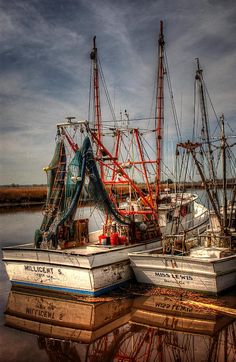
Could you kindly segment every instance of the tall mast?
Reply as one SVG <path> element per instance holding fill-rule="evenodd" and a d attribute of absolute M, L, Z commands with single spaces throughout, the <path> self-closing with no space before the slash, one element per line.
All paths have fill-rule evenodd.
<path fill-rule="evenodd" d="M 102 137 L 101 130 L 101 113 L 100 98 L 99 79 L 98 64 L 98 60 L 96 42 L 96 36 L 94 36 L 93 41 L 93 48 L 91 54 L 90 52 L 90 57 L 93 63 L 93 96 L 94 114 L 95 132 L 99 141 L 101 141 Z M 104 168 L 102 162 L 100 164 L 101 179 L 104 180 Z M 97 147 L 96 156 L 99 158 L 103 157 L 99 147 Z"/>
<path fill-rule="evenodd" d="M 223 187 L 223 225 L 224 231 L 225 233 L 227 226 L 228 228 L 227 215 L 227 192 L 226 173 L 226 144 L 224 124 L 224 115 L 222 115 L 221 118 L 221 138 L 222 158 L 222 167 Z"/>
<path fill-rule="evenodd" d="M 211 192 L 211 190 L 209 184 L 206 179 L 204 174 L 203 167 L 202 163 L 199 162 L 196 155 L 196 148 L 200 147 L 202 145 L 199 143 L 195 143 L 188 141 L 189 142 L 181 143 L 177 144 L 177 147 L 181 147 L 185 149 L 189 152 L 190 152 L 192 156 L 200 176 L 203 184 L 208 195 L 209 199 L 221 228 L 222 230 L 222 221 L 219 208 L 217 206 L 216 201 Z"/>
<path fill-rule="evenodd" d="M 203 72 L 200 66 L 199 58 L 197 58 L 197 67 L 195 79 L 197 80 L 199 84 L 200 100 L 201 107 L 202 123 L 202 132 L 204 137 L 207 144 L 207 151 L 208 157 L 207 157 L 209 164 L 209 173 L 211 181 L 213 185 L 213 190 L 212 192 L 217 204 L 217 205 L 219 209 L 219 202 L 216 187 L 216 177 L 213 159 L 213 153 L 210 138 L 209 121 L 207 109 L 207 105 L 203 76 L 202 74 Z"/>
<path fill-rule="evenodd" d="M 160 30 L 158 44 L 158 60 L 157 83 L 157 88 L 156 105 L 155 124 L 156 134 L 157 156 L 156 182 L 156 198 L 157 206 L 158 208 L 158 203 L 160 192 L 161 166 L 162 136 L 163 132 L 164 116 L 164 44 L 165 46 L 163 31 L 163 21 L 160 21 Z"/>

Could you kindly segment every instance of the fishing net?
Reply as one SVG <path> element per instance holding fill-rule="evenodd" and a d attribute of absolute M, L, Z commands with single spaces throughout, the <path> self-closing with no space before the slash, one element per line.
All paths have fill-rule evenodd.
<path fill-rule="evenodd" d="M 45 211 L 44 217 L 41 225 L 40 229 L 35 231 L 35 244 L 38 245 L 42 240 L 42 233 L 48 231 L 58 213 L 62 211 L 62 206 L 64 198 L 64 182 L 66 174 L 66 158 L 65 147 L 63 139 L 59 139 L 56 144 L 56 145 L 53 157 L 48 167 L 44 168 L 47 174 L 47 195 Z"/>
<path fill-rule="evenodd" d="M 68 167 L 65 191 L 65 199 L 64 210 L 67 210 L 75 194 L 78 184 L 81 180 L 81 175 L 82 159 L 82 155 L 80 150 L 77 150 L 74 157 Z"/>
<path fill-rule="evenodd" d="M 101 179 L 93 153 L 92 149 L 91 144 L 87 152 L 87 171 L 89 176 L 89 180 L 88 191 L 92 199 L 102 211 L 111 216 L 119 223 L 125 225 L 129 225 L 124 218 L 117 210 L 114 204 L 111 200 L 107 192 Z"/>
<path fill-rule="evenodd" d="M 89 178 L 88 192 L 91 198 L 99 208 L 115 219 L 119 223 L 124 225 L 128 224 L 122 215 L 117 211 L 115 206 L 110 199 L 99 174 L 93 152 L 90 139 L 86 137 L 80 150 L 78 150 L 66 170 L 66 160 L 65 147 L 63 140 L 57 141 L 55 152 L 52 161 L 46 170 L 48 178 L 48 193 L 45 214 L 40 230 L 36 230 L 35 237 L 35 243 L 37 247 L 42 241 L 43 236 L 48 240 L 52 239 L 55 246 L 57 243 L 57 238 L 58 228 L 65 223 L 68 227 L 72 227 L 78 203 L 82 193 L 86 174 Z"/>

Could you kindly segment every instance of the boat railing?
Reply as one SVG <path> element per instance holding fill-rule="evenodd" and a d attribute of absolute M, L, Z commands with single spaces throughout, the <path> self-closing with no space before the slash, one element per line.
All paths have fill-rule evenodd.
<path fill-rule="evenodd" d="M 220 235 L 217 233 L 215 233 L 211 230 L 207 230 L 203 235 L 199 235 L 198 237 L 200 241 L 200 245 L 204 246 L 205 247 L 211 247 L 230 248 L 231 250 L 232 246 L 232 239 L 230 235 Z"/>

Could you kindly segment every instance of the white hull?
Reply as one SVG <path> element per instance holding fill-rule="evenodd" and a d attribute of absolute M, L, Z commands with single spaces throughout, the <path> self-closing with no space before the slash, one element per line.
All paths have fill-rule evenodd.
<path fill-rule="evenodd" d="M 148 252 L 133 253 L 129 255 L 131 259 L 131 265 L 135 274 L 136 278 L 138 282 L 152 284 L 157 286 L 177 288 L 186 289 L 194 291 L 203 292 L 210 294 L 217 294 L 236 285 L 236 255 L 220 258 L 197 258 L 184 256 L 169 255 L 160 253 L 158 254 L 156 250 Z"/>
<path fill-rule="evenodd" d="M 160 241 L 156 240 L 145 243 L 136 244 L 125 246 L 107 247 L 93 245 L 73 249 L 61 250 L 45 250 L 24 246 L 3 248 L 3 260 L 5 264 L 7 273 L 12 284 L 21 286 L 76 293 L 91 295 L 100 295 L 108 291 L 117 287 L 128 280 L 132 279 L 133 275 L 128 256 L 128 252 L 134 252 L 148 250 L 160 246 Z"/>

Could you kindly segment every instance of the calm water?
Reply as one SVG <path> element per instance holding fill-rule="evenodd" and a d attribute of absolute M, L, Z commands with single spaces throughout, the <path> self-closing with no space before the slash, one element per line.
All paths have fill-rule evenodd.
<path fill-rule="evenodd" d="M 235 361 L 236 327 L 235 319 L 226 315 L 217 315 L 211 310 L 205 310 L 190 306 L 180 306 L 173 295 L 169 296 L 158 295 L 147 297 L 140 296 L 128 297 L 125 291 L 119 291 L 109 297 L 99 299 L 99 303 L 86 299 L 81 301 L 74 297 L 39 294 L 32 294 L 25 290 L 11 290 L 3 264 L 1 260 L 0 291 L 1 295 L 0 314 L 0 361 L 105 361 L 135 361 L 140 362 L 151 361 Z M 42 217 L 41 212 L 28 210 L 0 214 L 1 240 L 1 247 L 8 245 L 15 245 L 32 241 L 35 229 L 40 225 Z M 236 295 L 232 292 L 219 299 L 222 303 L 232 308 L 236 308 Z M 96 229 L 103 222 L 97 213 L 91 229 Z M 85 208 L 84 217 L 89 217 L 93 209 Z"/>

